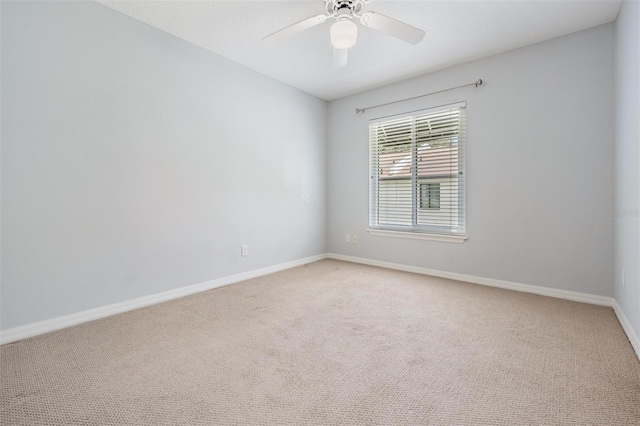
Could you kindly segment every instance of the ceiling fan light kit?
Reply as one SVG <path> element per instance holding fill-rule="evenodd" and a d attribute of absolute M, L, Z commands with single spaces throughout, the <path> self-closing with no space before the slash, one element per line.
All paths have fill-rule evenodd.
<path fill-rule="evenodd" d="M 338 49 L 348 49 L 354 46 L 356 42 L 358 34 L 358 29 L 356 24 L 352 21 L 348 19 L 344 19 L 333 24 L 330 30 L 330 36 L 332 45 Z"/>
<path fill-rule="evenodd" d="M 331 43 L 334 48 L 334 67 L 344 66 L 347 62 L 347 50 L 355 45 L 358 35 L 358 27 L 354 21 L 356 19 L 363 25 L 383 32 L 411 44 L 417 44 L 423 39 L 425 34 L 423 30 L 381 14 L 373 12 L 367 12 L 361 13 L 364 6 L 372 0 L 324 0 L 326 15 L 317 15 L 306 19 L 277 31 L 262 39 L 268 41 L 277 41 L 325 22 L 329 17 L 337 20 L 330 28 L 330 37 Z"/>

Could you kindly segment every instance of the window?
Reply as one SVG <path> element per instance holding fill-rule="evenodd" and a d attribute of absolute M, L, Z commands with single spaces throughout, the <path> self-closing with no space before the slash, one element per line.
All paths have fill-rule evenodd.
<path fill-rule="evenodd" d="M 387 235 L 387 230 L 413 234 L 410 238 L 420 235 L 454 236 L 457 241 L 464 241 L 465 235 L 465 104 L 457 104 L 435 109 L 427 110 L 399 117 L 374 120 L 369 125 L 370 151 L 370 232 Z"/>
<path fill-rule="evenodd" d="M 420 209 L 440 209 L 440 183 L 420 183 Z"/>

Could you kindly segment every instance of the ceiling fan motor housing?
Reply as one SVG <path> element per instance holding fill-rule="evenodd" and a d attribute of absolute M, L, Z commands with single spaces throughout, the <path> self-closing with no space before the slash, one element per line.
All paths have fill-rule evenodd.
<path fill-rule="evenodd" d="M 362 10 L 363 2 L 358 0 L 325 0 L 325 6 L 328 14 L 331 15 L 335 14 L 336 18 L 345 13 L 345 12 L 351 15 L 354 13 L 358 13 Z"/>

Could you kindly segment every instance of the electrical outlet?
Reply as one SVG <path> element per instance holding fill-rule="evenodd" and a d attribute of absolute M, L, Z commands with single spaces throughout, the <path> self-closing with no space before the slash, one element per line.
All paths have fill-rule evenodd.
<path fill-rule="evenodd" d="M 345 241 L 346 243 L 350 243 L 351 241 L 351 235 L 349 234 L 345 234 Z"/>
<path fill-rule="evenodd" d="M 621 276 L 622 286 L 624 287 L 626 286 L 625 281 L 625 270 L 623 267 Z"/>
<path fill-rule="evenodd" d="M 357 235 L 353 235 L 352 238 L 352 243 L 354 244 L 358 244 L 358 237 Z"/>
<path fill-rule="evenodd" d="M 241 248 L 241 256 L 248 256 L 248 246 L 246 245 L 242 245 Z"/>

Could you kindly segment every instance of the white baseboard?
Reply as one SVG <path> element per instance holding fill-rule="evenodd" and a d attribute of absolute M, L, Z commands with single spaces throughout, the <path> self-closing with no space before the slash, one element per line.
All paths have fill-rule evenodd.
<path fill-rule="evenodd" d="M 300 266 L 328 258 L 433 276 L 501 288 L 592 304 L 613 307 L 616 314 L 636 353 L 640 359 L 640 341 L 620 307 L 613 298 L 512 282 L 411 266 L 332 253 L 328 253 L 271 266 L 151 295 L 30 324 L 9 329 L 0 332 L 0 344 L 5 344 L 98 319 L 216 288 Z"/>
<path fill-rule="evenodd" d="M 623 329 L 627 335 L 629 340 L 637 355 L 640 360 L 640 338 L 636 334 L 631 326 L 630 322 L 627 318 L 616 300 L 614 299 L 613 307 L 616 315 Z"/>
<path fill-rule="evenodd" d="M 0 344 L 9 343 L 64 328 L 117 314 L 190 295 L 196 293 L 266 275 L 325 259 L 328 255 L 322 254 L 246 272 L 155 294 L 80 312 L 9 329 L 0 332 Z"/>
<path fill-rule="evenodd" d="M 328 253 L 327 257 L 333 259 L 376 266 L 408 272 L 433 276 L 472 283 L 488 286 L 530 293 L 574 301 L 604 306 L 612 307 L 614 300 L 610 297 L 589 294 L 519 283 L 443 271 L 387 262 L 332 253 Z"/>

